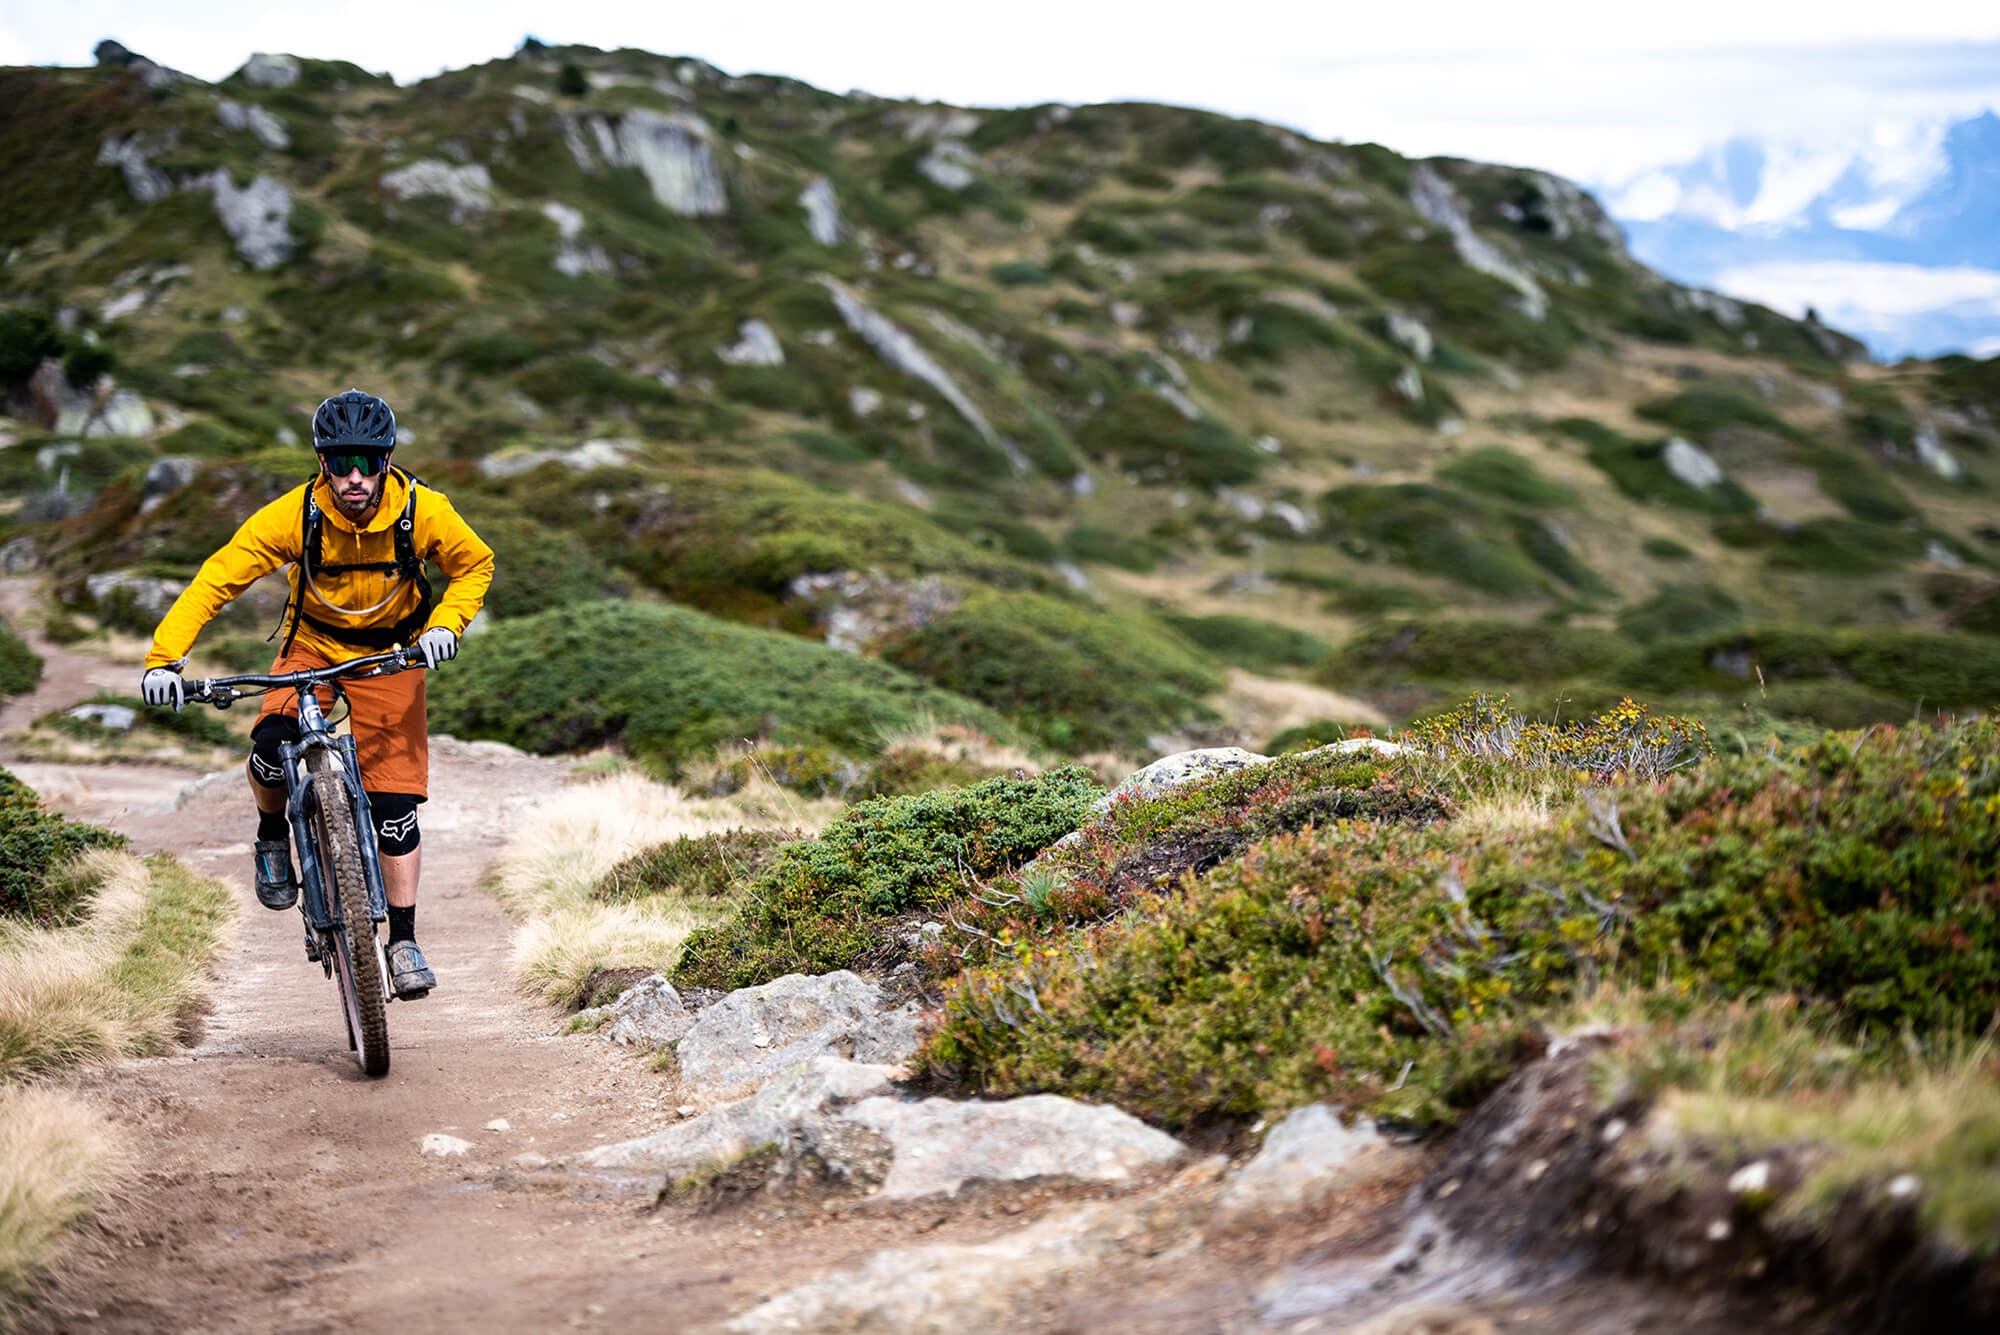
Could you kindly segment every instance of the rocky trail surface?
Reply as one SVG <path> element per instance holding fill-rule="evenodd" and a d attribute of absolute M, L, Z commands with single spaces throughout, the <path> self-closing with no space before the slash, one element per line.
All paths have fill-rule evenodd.
<path fill-rule="evenodd" d="M 391 1006 L 392 1072 L 367 1081 L 344 1046 L 334 987 L 303 960 L 297 917 L 261 909 L 247 888 L 252 817 L 237 771 L 205 776 L 156 764 L 51 765 L 0 757 L 64 813 L 126 832 L 140 851 L 166 850 L 233 886 L 242 910 L 192 1048 L 85 1073 L 73 1082 L 130 1132 L 136 1170 L 61 1261 L 22 1331 L 461 1330 L 993 1331 L 1366 1332 L 1372 1335 L 1739 1330 L 1742 1314 L 1604 1279 L 1581 1280 L 1575 1266 L 1476 1250 L 1422 1209 L 1427 1158 L 1309 1109 L 1284 1122 L 1246 1166 L 1199 1153 L 1116 1111 L 1043 1096 L 994 1104 L 910 1099 L 891 1080 L 914 1040 L 914 1015 L 851 974 L 784 980 L 689 1008 L 662 982 L 634 990 L 612 1026 L 635 1047 L 562 1033 L 562 1018 L 513 991 L 506 963 L 512 924 L 480 882 L 498 842 L 568 778 L 567 765 L 489 744 L 435 743 L 419 932 L 441 978 L 431 998 Z M 48 665 L 42 688 L 0 715 L 5 731 L 102 688 L 130 689 L 131 669 L 35 640 Z M 664 1073 L 636 1053 L 668 1036 L 679 1040 L 678 1068 Z"/>

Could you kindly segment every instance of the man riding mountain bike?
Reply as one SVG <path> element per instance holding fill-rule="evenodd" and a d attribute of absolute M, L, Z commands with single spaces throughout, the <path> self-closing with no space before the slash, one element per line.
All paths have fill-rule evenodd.
<path fill-rule="evenodd" d="M 354 390 L 324 400 L 313 416 L 312 433 L 321 468 L 315 477 L 259 510 L 211 557 L 161 620 L 146 658 L 141 693 L 147 704 L 181 707 L 186 695 L 180 669 L 202 628 L 261 577 L 289 563 L 291 592 L 273 674 L 322 667 L 399 645 L 414 646 L 430 670 L 455 657 L 461 633 L 479 610 L 493 575 L 494 556 L 443 495 L 389 464 L 396 437 L 395 415 L 380 398 Z M 345 680 L 359 765 L 373 814 L 388 913 L 390 983 L 399 998 L 422 997 L 437 983 L 413 932 L 421 858 L 416 807 L 427 799 L 428 757 L 424 672 Z M 277 911 L 293 907 L 299 894 L 290 854 L 281 744 L 300 740 L 294 691 L 265 694 L 246 767 L 259 817 L 255 849 L 255 887 L 260 904 Z M 428 557 L 451 581 L 436 605 L 422 566 Z"/>

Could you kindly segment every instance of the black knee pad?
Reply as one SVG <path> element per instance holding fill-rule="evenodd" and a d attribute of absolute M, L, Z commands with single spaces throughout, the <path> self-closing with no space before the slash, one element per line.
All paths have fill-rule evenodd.
<path fill-rule="evenodd" d="M 368 795 L 371 812 L 376 828 L 379 854 L 394 856 L 406 855 L 417 850 L 421 840 L 416 808 L 423 799 L 410 794 L 380 793 L 370 791 Z"/>
<path fill-rule="evenodd" d="M 283 760 L 279 748 L 282 743 L 295 743 L 302 737 L 297 719 L 281 715 L 273 715 L 262 719 L 255 726 L 251 734 L 253 745 L 249 760 L 249 767 L 254 780 L 266 788 L 283 789 L 285 784 Z"/>

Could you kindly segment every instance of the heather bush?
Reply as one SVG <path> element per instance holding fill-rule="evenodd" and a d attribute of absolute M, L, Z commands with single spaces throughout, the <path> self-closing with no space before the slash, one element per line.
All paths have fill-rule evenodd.
<path fill-rule="evenodd" d="M 36 794 L 7 771 L 0 769 L 0 924 L 9 919 L 24 919 L 49 925 L 68 922 L 83 908 L 79 895 L 86 887 L 74 879 L 53 875 L 80 853 L 90 849 L 124 847 L 124 837 L 44 810 Z"/>
<path fill-rule="evenodd" d="M 730 988 L 758 984 L 789 972 L 824 973 L 899 951 L 891 929 L 905 914 L 932 913 L 964 891 L 974 878 L 989 877 L 1018 866 L 1075 828 L 1102 790 L 1088 770 L 1069 765 L 1030 779 L 994 778 L 967 788 L 860 802 L 813 840 L 786 845 L 773 868 L 754 881 L 741 916 L 726 926 L 703 928 L 689 938 L 676 979 L 694 985 Z"/>
<path fill-rule="evenodd" d="M 1422 1124 L 1455 1118 L 1541 1043 L 1536 1014 L 1607 981 L 1666 982 L 1693 997 L 1793 996 L 1831 1008 L 1847 1041 L 1866 1045 L 1982 1030 L 2000 999 L 2000 730 L 1982 722 L 1825 738 L 1785 757 L 1762 753 L 1706 764 L 1660 783 L 1637 780 L 1590 786 L 1555 825 L 1458 833 L 1447 826 L 1347 820 L 1264 841 L 1194 884 L 1176 884 L 1134 900 L 1117 920 L 1052 942 L 1040 939 L 966 975 L 920 1061 L 932 1079 L 996 1095 L 1046 1089 L 1114 1101 L 1168 1126 L 1185 1127 L 1321 1099 Z"/>

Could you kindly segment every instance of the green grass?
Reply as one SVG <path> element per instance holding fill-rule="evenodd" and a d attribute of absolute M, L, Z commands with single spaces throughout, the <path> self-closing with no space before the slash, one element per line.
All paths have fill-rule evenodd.
<path fill-rule="evenodd" d="M 0 617 L 0 697 L 32 691 L 39 681 L 43 665 L 42 661 L 4 619 Z"/>
<path fill-rule="evenodd" d="M 1548 586 L 1539 563 L 1519 545 L 1511 525 L 1469 499 L 1443 488 L 1419 484 L 1378 486 L 1361 484 L 1335 488 L 1321 497 L 1321 508 L 1330 536 L 1352 555 L 1389 561 L 1419 573 L 1440 575 L 1481 591 L 1504 596 L 1540 592 Z"/>
<path fill-rule="evenodd" d="M 1725 515 L 1754 514 L 1758 508 L 1755 498 L 1727 477 L 1707 489 L 1691 486 L 1677 477 L 1665 463 L 1665 441 L 1639 441 L 1585 418 L 1567 418 L 1553 424 L 1557 431 L 1586 445 L 1588 461 L 1603 471 L 1623 494 L 1637 502 L 1667 504 L 1694 511 Z"/>
<path fill-rule="evenodd" d="M 1433 681 L 1493 686 L 1616 673 L 1632 653 L 1632 645 L 1617 635 L 1594 629 L 1490 620 L 1391 621 L 1366 629 L 1342 645 L 1317 675 L 1329 685 L 1405 680 Z"/>
<path fill-rule="evenodd" d="M 880 663 L 835 651 L 813 642 L 725 622 L 683 608 L 600 602 L 575 605 L 504 622 L 468 641 L 460 659 L 430 685 L 431 727 L 463 737 L 489 737 L 546 754 L 619 741 L 635 755 L 675 770 L 721 744 L 745 738 L 824 746 L 863 756 L 879 751 L 885 730 L 906 728 L 921 718 L 966 723 L 993 734 L 1008 730 L 992 712 Z"/>
<path fill-rule="evenodd" d="M 592 887 L 592 897 L 611 902 L 670 892 L 685 897 L 724 900 L 771 867 L 785 846 L 798 838 L 797 832 L 760 829 L 738 829 L 705 835 L 685 836 L 649 847 L 620 861 Z"/>

